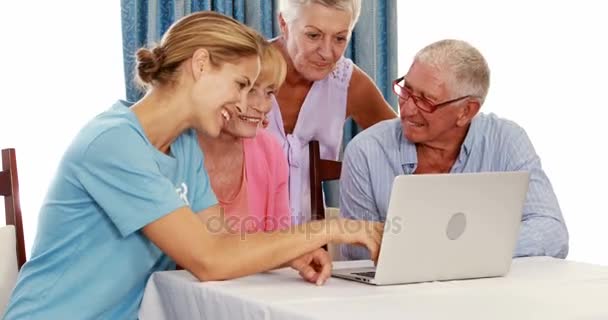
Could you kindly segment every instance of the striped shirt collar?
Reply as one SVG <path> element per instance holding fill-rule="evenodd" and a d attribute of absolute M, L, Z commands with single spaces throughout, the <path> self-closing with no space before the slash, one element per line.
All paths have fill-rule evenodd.
<path fill-rule="evenodd" d="M 395 134 L 396 142 L 398 140 L 400 157 L 403 159 L 402 164 L 403 170 L 405 174 L 411 174 L 416 170 L 418 161 L 417 160 L 417 153 L 415 144 L 406 139 L 403 133 L 403 128 L 400 120 L 396 121 Z M 468 158 L 479 134 L 478 131 L 478 118 L 476 115 L 472 121 L 462 146 L 459 158 L 464 155 L 467 159 Z"/>

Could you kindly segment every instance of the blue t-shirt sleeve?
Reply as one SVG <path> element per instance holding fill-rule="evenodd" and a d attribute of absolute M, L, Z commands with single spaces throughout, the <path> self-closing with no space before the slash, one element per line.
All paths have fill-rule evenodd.
<path fill-rule="evenodd" d="M 125 126 L 112 128 L 100 134 L 86 149 L 83 154 L 81 163 L 75 164 L 77 177 L 84 188 L 108 216 L 123 237 L 127 236 L 165 215 L 187 205 L 178 195 L 172 182 L 161 173 L 153 155 L 154 150 L 134 128 Z"/>

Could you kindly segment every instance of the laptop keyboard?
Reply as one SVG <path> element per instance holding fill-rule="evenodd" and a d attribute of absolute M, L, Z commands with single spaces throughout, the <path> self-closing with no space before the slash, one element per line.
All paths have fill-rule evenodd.
<path fill-rule="evenodd" d="M 360 272 L 354 273 L 352 274 L 357 275 L 373 278 L 375 277 L 375 271 L 371 271 L 373 272 Z"/>

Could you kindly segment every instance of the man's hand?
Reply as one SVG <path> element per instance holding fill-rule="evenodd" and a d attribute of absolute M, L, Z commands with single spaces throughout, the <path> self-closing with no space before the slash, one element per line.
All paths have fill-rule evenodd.
<path fill-rule="evenodd" d="M 331 259 L 327 251 L 323 249 L 317 249 L 291 261 L 289 266 L 298 271 L 301 277 L 306 280 L 317 285 L 323 285 L 330 276 L 331 275 L 332 265 Z"/>

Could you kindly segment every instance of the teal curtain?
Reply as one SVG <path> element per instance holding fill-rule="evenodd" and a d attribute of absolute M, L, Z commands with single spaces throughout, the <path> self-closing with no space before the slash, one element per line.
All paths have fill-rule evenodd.
<path fill-rule="evenodd" d="M 397 0 L 362 0 L 361 15 L 353 33 L 351 41 L 345 55 L 350 58 L 373 79 L 385 98 L 394 109 L 398 109 L 396 96 L 392 92 L 391 85 L 393 80 L 398 77 L 397 72 Z M 339 207 L 339 182 L 333 181 L 324 184 L 325 199 L 327 206 Z M 348 119 L 344 125 L 343 148 L 361 130 L 354 121 Z"/>
<path fill-rule="evenodd" d="M 256 29 L 268 38 L 278 35 L 278 24 L 276 20 L 276 0 L 136 0 L 121 0 L 124 69 L 126 93 L 127 100 L 132 101 L 138 100 L 142 94 L 134 84 L 135 53 L 140 47 L 152 45 L 157 42 L 172 23 L 180 18 L 193 12 L 208 10 L 213 10 L 234 18 Z"/>
<path fill-rule="evenodd" d="M 361 15 L 353 33 L 351 41 L 345 55 L 350 58 L 373 79 L 385 98 L 394 109 L 398 110 L 397 100 L 391 89 L 392 82 L 397 76 L 397 0 L 362 0 Z M 343 145 L 345 146 L 361 129 L 352 120 L 348 120 L 345 126 Z"/>

